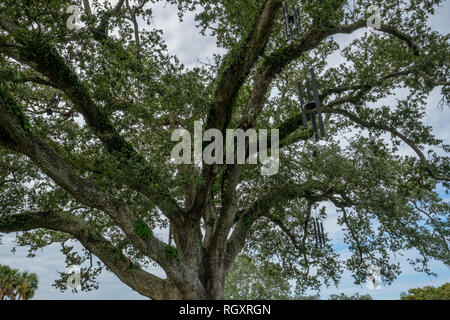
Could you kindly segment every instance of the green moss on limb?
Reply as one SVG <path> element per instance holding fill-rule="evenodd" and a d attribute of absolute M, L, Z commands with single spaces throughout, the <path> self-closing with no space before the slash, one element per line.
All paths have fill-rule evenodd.
<path fill-rule="evenodd" d="M 146 241 L 150 239 L 153 235 L 152 232 L 148 226 L 141 220 L 137 220 L 134 226 L 134 228 L 136 232 L 140 238 Z"/>
<path fill-rule="evenodd" d="M 20 230 L 25 227 L 26 223 L 27 225 L 28 217 L 25 215 L 14 215 L 10 216 L 0 217 L 0 232 L 12 232 L 18 230 Z"/>
<path fill-rule="evenodd" d="M 169 262 L 170 262 L 174 259 L 178 257 L 178 252 L 177 248 L 176 248 L 172 246 L 168 245 L 165 250 L 166 252 L 166 256 Z"/>

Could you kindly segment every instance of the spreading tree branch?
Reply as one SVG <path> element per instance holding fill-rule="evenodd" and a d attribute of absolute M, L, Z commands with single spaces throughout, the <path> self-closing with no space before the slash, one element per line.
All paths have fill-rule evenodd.
<path fill-rule="evenodd" d="M 388 132 L 394 136 L 400 139 L 408 145 L 416 153 L 420 160 L 424 169 L 426 170 L 431 177 L 437 180 L 450 181 L 450 177 L 445 175 L 441 175 L 437 174 L 420 149 L 416 144 L 402 133 L 395 128 L 382 123 L 370 122 L 362 119 L 356 115 L 346 110 L 341 109 L 335 107 L 327 106 L 323 109 L 325 113 L 337 114 L 342 115 L 365 128 L 372 129 L 376 129 Z M 353 99 L 346 100 L 341 98 L 340 103 L 349 102 Z"/>
<path fill-rule="evenodd" d="M 143 270 L 134 264 L 118 249 L 109 242 L 99 233 L 90 228 L 87 222 L 80 218 L 63 211 L 59 212 L 51 211 L 41 212 L 28 212 L 17 214 L 8 214 L 2 213 L 0 216 L 0 232 L 7 233 L 28 231 L 41 228 L 68 233 L 77 239 L 90 252 L 96 255 L 112 272 L 118 276 L 120 280 L 141 294 L 154 299 L 179 299 L 180 295 L 176 286 L 169 280 L 160 278 Z"/>
<path fill-rule="evenodd" d="M 214 128 L 224 132 L 230 122 L 235 98 L 237 94 L 258 58 L 262 53 L 269 39 L 270 33 L 277 13 L 282 4 L 282 0 L 266 0 L 263 5 L 253 24 L 248 34 L 227 55 L 221 65 L 216 82 L 213 98 L 207 119 L 206 129 Z M 215 167 L 211 165 L 204 166 L 202 174 L 204 184 L 199 184 L 192 210 L 200 218 L 207 202 L 207 197 L 210 186 L 217 173 Z"/>
<path fill-rule="evenodd" d="M 4 14 L 0 14 L 0 26 L 16 38 L 23 46 L 13 50 L 6 50 L 5 52 L 19 61 L 28 65 L 47 77 L 54 87 L 64 92 L 74 105 L 78 112 L 82 114 L 88 125 L 103 143 L 108 151 L 121 163 L 122 169 L 128 172 L 125 176 L 127 184 L 134 189 L 151 198 L 172 221 L 179 222 L 181 209 L 165 187 L 163 183 L 156 178 L 157 174 L 152 170 L 146 160 L 117 132 L 107 114 L 102 108 L 96 105 L 74 71 L 69 66 L 53 47 L 36 39 L 32 41 L 23 36 L 23 30 Z"/>

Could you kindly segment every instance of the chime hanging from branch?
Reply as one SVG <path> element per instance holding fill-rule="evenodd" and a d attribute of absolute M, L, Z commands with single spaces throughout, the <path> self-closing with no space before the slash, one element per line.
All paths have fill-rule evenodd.
<path fill-rule="evenodd" d="M 47 115 L 51 116 L 53 113 L 53 108 L 57 107 L 59 103 L 59 99 L 60 100 L 57 94 L 53 94 L 53 95 L 49 104 L 49 106 L 46 110 Z"/>
<path fill-rule="evenodd" d="M 317 247 L 319 241 L 318 234 L 318 232 L 316 224 L 316 219 L 313 219 L 313 224 L 315 238 L 316 244 Z"/>
<path fill-rule="evenodd" d="M 306 130 L 308 128 L 307 121 L 307 111 L 309 111 L 311 116 L 312 126 L 316 142 L 319 141 L 319 130 L 321 138 L 325 136 L 325 132 L 320 102 L 320 98 L 319 94 L 316 80 L 313 68 L 310 69 L 311 76 L 312 86 L 314 97 L 312 96 L 311 91 L 311 87 L 309 81 L 306 81 L 306 87 L 307 97 L 308 101 L 304 102 L 302 84 L 298 81 L 298 87 L 300 104 L 302 115 L 303 126 Z M 318 119 L 318 125 L 317 127 L 316 114 Z"/>
<path fill-rule="evenodd" d="M 299 7 L 295 6 L 291 13 L 288 6 L 287 1 L 283 1 L 283 6 L 284 28 L 286 40 L 288 42 L 295 40 L 299 40 L 302 32 L 300 16 L 300 12 Z"/>
<path fill-rule="evenodd" d="M 314 235 L 315 233 L 316 246 L 320 246 L 321 248 L 324 244 L 325 246 L 325 240 L 323 224 L 321 221 L 320 223 L 316 217 L 314 220 L 313 218 Z"/>
<path fill-rule="evenodd" d="M 320 137 L 325 137 L 325 131 L 321 107 L 319 94 L 315 75 L 312 67 L 310 70 L 312 86 L 314 97 L 312 96 L 311 91 L 311 86 L 309 81 L 306 81 L 306 87 L 307 99 L 306 104 L 303 97 L 303 88 L 301 82 L 298 82 L 298 88 L 300 104 L 303 126 L 306 130 L 308 128 L 307 119 L 307 112 L 311 113 L 310 114 L 315 141 L 319 141 Z M 316 152 L 314 152 L 313 156 L 316 157 Z M 316 114 L 318 120 L 316 122 Z"/>

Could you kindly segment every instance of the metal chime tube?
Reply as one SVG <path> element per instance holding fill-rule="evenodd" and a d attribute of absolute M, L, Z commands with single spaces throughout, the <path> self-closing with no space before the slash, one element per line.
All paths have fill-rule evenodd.
<path fill-rule="evenodd" d="M 320 222 L 321 236 L 321 240 L 323 245 L 325 245 L 325 240 L 324 231 L 323 224 L 324 223 Z"/>
<path fill-rule="evenodd" d="M 315 234 L 316 246 L 317 246 L 319 241 L 318 238 L 318 231 L 316 227 L 316 219 L 313 219 L 314 233 Z"/>
<path fill-rule="evenodd" d="M 283 1 L 283 9 L 284 23 L 284 27 L 285 31 L 286 39 L 288 42 L 291 41 L 292 35 L 291 29 L 289 23 L 289 18 L 288 7 L 286 1 Z"/>
<path fill-rule="evenodd" d="M 53 94 L 53 95 L 50 102 L 51 106 L 55 106 L 55 105 L 57 102 L 57 94 Z"/>
<path fill-rule="evenodd" d="M 312 101 L 313 98 L 312 97 L 310 86 L 310 85 L 309 81 L 306 81 L 306 89 L 308 101 Z"/>
<path fill-rule="evenodd" d="M 311 118 L 313 129 L 315 140 L 317 143 L 319 140 L 319 136 L 316 122 L 315 113 L 312 109 L 311 114 Z"/>
<path fill-rule="evenodd" d="M 49 114 L 49 116 L 53 114 L 53 108 L 56 108 L 58 106 L 59 102 L 59 100 L 57 95 L 55 92 L 52 97 L 49 104 L 48 108 L 46 110 L 48 116 Z"/>
<path fill-rule="evenodd" d="M 325 135 L 324 123 L 323 122 L 321 107 L 320 102 L 320 97 L 318 91 L 317 83 L 314 72 L 313 68 L 310 69 L 311 77 L 316 105 L 318 117 L 319 127 L 321 136 L 324 137 Z"/>
<path fill-rule="evenodd" d="M 299 97 L 301 110 L 302 116 L 303 127 L 306 129 L 308 128 L 307 124 L 307 120 L 306 113 L 304 106 L 303 91 L 302 86 L 300 82 L 297 83 L 298 87 Z"/>
<path fill-rule="evenodd" d="M 314 110 L 311 110 L 311 119 L 316 142 L 319 141 L 319 137 L 317 127 Z M 308 101 L 312 101 L 312 97 L 310 89 L 310 84 L 307 80 L 306 83 L 306 89 L 307 93 Z"/>
<path fill-rule="evenodd" d="M 294 9 L 293 13 L 294 15 L 294 23 L 296 28 L 297 38 L 300 39 L 301 37 L 302 30 L 300 16 L 300 11 L 298 7 L 296 6 Z"/>

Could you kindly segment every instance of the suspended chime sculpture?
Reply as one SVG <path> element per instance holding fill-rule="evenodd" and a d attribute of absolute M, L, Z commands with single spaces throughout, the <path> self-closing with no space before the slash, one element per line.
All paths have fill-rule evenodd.
<path fill-rule="evenodd" d="M 307 101 L 305 104 L 303 97 L 303 91 L 302 84 L 298 81 L 298 88 L 301 107 L 303 125 L 306 130 L 308 128 L 307 121 L 307 110 L 310 114 L 315 139 L 316 143 L 320 138 L 325 136 L 325 132 L 321 109 L 320 100 L 314 70 L 310 68 L 311 75 L 312 89 L 314 94 L 314 98 L 311 93 L 311 86 L 308 80 L 306 83 Z M 291 14 L 289 11 L 289 7 L 286 1 L 283 1 L 283 7 L 284 27 L 286 39 L 289 43 L 294 39 L 298 40 L 301 36 L 302 30 L 301 26 L 300 13 L 298 6 L 295 6 Z M 313 156 L 315 159 L 317 154 L 315 150 Z M 316 119 L 316 114 L 318 119 L 318 126 Z M 293 33 L 295 28 L 295 34 Z M 320 136 L 318 135 L 320 130 Z"/>
<path fill-rule="evenodd" d="M 283 3 L 284 29 L 285 33 L 286 41 L 289 42 L 300 39 L 302 31 L 301 27 L 300 12 L 299 7 L 295 6 L 291 13 L 289 10 L 288 4 L 285 0 Z"/>
<path fill-rule="evenodd" d="M 306 85 L 307 99 L 306 104 L 303 97 L 303 90 L 301 82 L 298 82 L 298 87 L 300 104 L 302 115 L 303 128 L 308 129 L 307 120 L 307 111 L 310 112 L 312 124 L 315 140 L 319 142 L 319 130 L 320 132 L 320 136 L 323 137 L 325 136 L 325 132 L 320 101 L 320 97 L 318 91 L 314 70 L 311 68 L 310 70 L 314 97 L 312 97 L 310 84 L 309 81 L 306 81 Z M 318 127 L 316 120 L 316 113 L 318 120 Z"/>
<path fill-rule="evenodd" d="M 298 86 L 300 105 L 302 116 L 303 127 L 306 129 L 308 128 L 307 119 L 307 112 L 311 113 L 310 114 L 315 141 L 319 141 L 320 137 L 325 137 L 325 130 L 323 120 L 319 94 L 315 75 L 313 70 L 311 67 L 310 71 L 311 75 L 312 86 L 314 97 L 312 96 L 311 91 L 311 87 L 309 81 L 306 81 L 306 85 L 307 99 L 306 104 L 303 97 L 303 88 L 301 82 L 298 82 Z M 316 153 L 314 150 L 313 157 L 316 158 Z M 317 114 L 318 124 L 317 126 L 316 115 Z"/>
<path fill-rule="evenodd" d="M 59 98 L 57 94 L 55 92 L 52 97 L 48 108 L 46 109 L 47 115 L 51 116 L 53 113 L 53 109 L 51 108 L 57 107 L 59 103 Z"/>
<path fill-rule="evenodd" d="M 324 244 L 325 246 L 325 240 L 323 224 L 321 221 L 320 223 L 316 217 L 314 220 L 313 218 L 314 235 L 315 233 L 316 246 L 320 246 L 321 248 Z"/>

